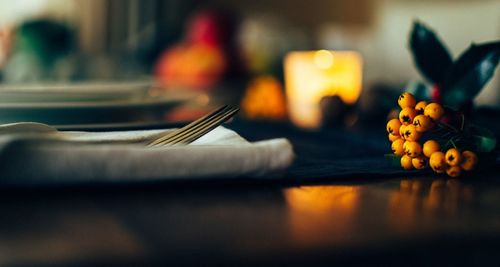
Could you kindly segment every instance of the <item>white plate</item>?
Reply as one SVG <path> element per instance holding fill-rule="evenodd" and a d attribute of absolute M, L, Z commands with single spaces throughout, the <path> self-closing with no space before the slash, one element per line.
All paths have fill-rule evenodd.
<path fill-rule="evenodd" d="M 125 100 L 111 101 L 58 102 L 20 103 L 0 103 L 0 123 L 27 122 L 38 122 L 53 125 L 97 124 L 106 123 L 118 123 L 148 121 L 154 121 L 161 120 L 167 111 L 193 98 L 193 94 L 165 93 L 155 96 L 147 96 L 142 98 Z"/>
<path fill-rule="evenodd" d="M 0 103 L 16 103 L 23 102 L 28 103 L 51 102 L 71 102 L 94 101 L 99 101 L 122 100 L 142 97 L 147 94 L 153 83 L 150 81 L 137 81 L 129 82 L 125 81 L 119 82 L 91 82 L 63 83 L 22 84 L 0 85 Z"/>

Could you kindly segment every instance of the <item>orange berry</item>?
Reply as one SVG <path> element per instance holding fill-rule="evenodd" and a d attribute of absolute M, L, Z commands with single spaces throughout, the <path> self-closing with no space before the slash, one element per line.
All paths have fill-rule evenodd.
<path fill-rule="evenodd" d="M 406 147 L 403 143 L 404 150 L 406 154 L 412 158 L 415 158 L 421 155 L 422 151 L 422 147 L 421 146 L 418 142 L 412 141 L 406 141 Z"/>
<path fill-rule="evenodd" d="M 402 109 L 407 108 L 414 108 L 416 103 L 415 97 L 410 93 L 405 92 L 398 97 L 398 103 L 399 105 Z"/>
<path fill-rule="evenodd" d="M 417 114 L 422 114 L 424 113 L 425 105 L 426 107 L 428 103 L 425 101 L 420 101 L 416 104 L 415 109 L 417 112 Z"/>
<path fill-rule="evenodd" d="M 413 124 L 418 132 L 424 132 L 430 130 L 434 125 L 434 124 L 431 119 L 427 116 L 423 115 L 418 115 L 414 118 L 413 123 Z"/>
<path fill-rule="evenodd" d="M 401 125 L 399 129 L 399 134 L 401 138 L 405 139 L 404 134 L 404 133 L 406 129 L 406 125 Z"/>
<path fill-rule="evenodd" d="M 444 115 L 444 111 L 443 107 L 439 104 L 435 103 L 431 103 L 427 105 L 424 110 L 424 115 L 428 116 L 435 121 L 438 121 Z"/>
<path fill-rule="evenodd" d="M 429 140 L 425 142 L 423 146 L 423 153 L 425 156 L 430 158 L 433 153 L 438 151 L 440 150 L 440 146 L 438 142 L 434 140 Z"/>
<path fill-rule="evenodd" d="M 408 125 L 413 123 L 413 120 L 416 115 L 417 115 L 415 109 L 408 107 L 404 108 L 403 108 L 399 114 L 399 118 L 400 122 L 404 125 Z"/>
<path fill-rule="evenodd" d="M 470 170 L 474 169 L 478 162 L 478 158 L 476 154 L 474 152 L 467 150 L 462 152 L 462 162 L 460 166 L 461 166 L 463 170 L 468 171 L 472 171 Z"/>
<path fill-rule="evenodd" d="M 386 126 L 386 129 L 389 134 L 398 135 L 399 135 L 399 129 L 401 125 L 400 121 L 397 119 L 392 119 L 390 120 L 389 120 Z"/>
<path fill-rule="evenodd" d="M 392 142 L 394 142 L 396 140 L 402 138 L 398 135 L 396 135 L 388 134 L 388 139 Z"/>
<path fill-rule="evenodd" d="M 396 140 L 391 144 L 391 148 L 394 154 L 398 156 L 402 156 L 404 155 L 404 151 L 403 146 L 405 141 L 402 139 L 400 138 Z"/>
<path fill-rule="evenodd" d="M 413 125 L 409 125 L 405 127 L 404 134 L 405 140 L 413 141 L 417 141 L 420 139 L 421 135 L 421 133 L 417 131 L 416 127 Z"/>
<path fill-rule="evenodd" d="M 461 162 L 461 154 L 459 150 L 455 148 L 452 148 L 448 150 L 445 155 L 446 163 L 451 166 L 458 166 Z"/>
<path fill-rule="evenodd" d="M 418 156 L 420 157 L 412 158 L 412 164 L 415 169 L 424 169 L 427 165 L 428 161 L 427 158 L 426 158 L 422 156 Z"/>
<path fill-rule="evenodd" d="M 412 160 L 409 156 L 405 155 L 403 156 L 402 156 L 400 161 L 401 165 L 405 170 L 409 170 L 413 168 L 412 161 Z"/>
<path fill-rule="evenodd" d="M 429 163 L 431 167 L 435 172 L 439 173 L 443 173 L 447 168 L 446 162 L 445 159 L 445 155 L 443 152 L 437 151 L 432 154 L 430 158 Z"/>
<path fill-rule="evenodd" d="M 461 170 L 460 166 L 450 166 L 446 171 L 447 174 L 451 177 L 459 177 L 461 174 L 462 168 Z"/>
<path fill-rule="evenodd" d="M 403 148 L 406 154 L 408 144 L 412 141 L 405 141 L 403 145 Z"/>

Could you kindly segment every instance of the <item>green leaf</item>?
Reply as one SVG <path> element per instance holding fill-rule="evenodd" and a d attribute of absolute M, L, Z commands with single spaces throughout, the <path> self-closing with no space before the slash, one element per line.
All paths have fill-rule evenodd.
<path fill-rule="evenodd" d="M 495 42 L 486 44 L 476 45 L 472 44 L 468 50 L 466 50 L 452 66 L 446 75 L 441 88 L 442 94 L 443 104 L 453 107 L 458 108 L 465 103 L 474 99 L 479 93 L 484 86 L 492 77 L 500 59 L 500 42 Z"/>
<path fill-rule="evenodd" d="M 496 138 L 494 134 L 490 131 L 488 129 L 473 125 L 469 129 L 476 151 L 480 153 L 486 153 L 490 152 L 494 150 L 496 146 Z"/>
<path fill-rule="evenodd" d="M 409 44 L 415 64 L 423 76 L 431 82 L 440 84 L 444 78 L 447 70 L 452 64 L 452 59 L 450 54 L 447 49 L 432 30 L 428 28 L 420 22 L 414 22 L 410 37 Z"/>

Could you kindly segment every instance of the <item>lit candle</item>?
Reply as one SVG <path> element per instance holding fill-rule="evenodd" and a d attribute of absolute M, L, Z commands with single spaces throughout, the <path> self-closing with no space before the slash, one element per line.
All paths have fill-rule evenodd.
<path fill-rule="evenodd" d="M 319 103 L 324 96 L 338 96 L 345 104 L 354 104 L 357 100 L 361 92 L 362 80 L 362 59 L 359 53 L 351 51 L 336 51 L 320 50 L 318 51 L 301 51 L 291 52 L 286 55 L 284 64 L 286 92 L 288 102 L 289 114 L 292 122 L 298 126 L 306 128 L 316 128 L 321 125 L 322 114 Z"/>

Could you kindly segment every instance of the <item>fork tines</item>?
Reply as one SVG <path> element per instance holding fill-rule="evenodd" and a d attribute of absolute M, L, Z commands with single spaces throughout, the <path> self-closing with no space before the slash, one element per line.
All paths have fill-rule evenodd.
<path fill-rule="evenodd" d="M 157 139 L 147 145 L 150 146 L 157 146 L 174 145 L 187 144 L 192 142 L 214 129 L 235 115 L 239 110 L 239 108 L 231 107 L 225 105 L 211 113 L 204 116 L 183 127 Z"/>

